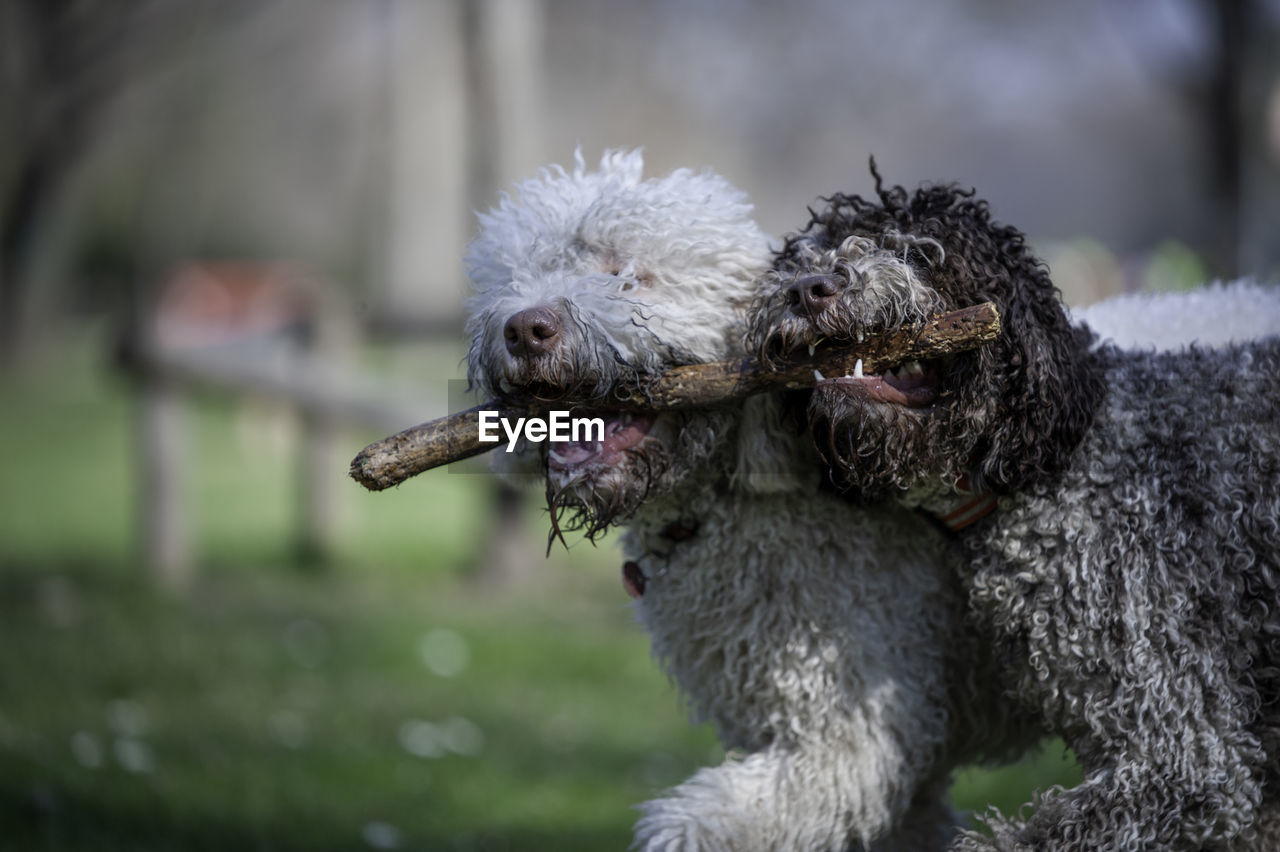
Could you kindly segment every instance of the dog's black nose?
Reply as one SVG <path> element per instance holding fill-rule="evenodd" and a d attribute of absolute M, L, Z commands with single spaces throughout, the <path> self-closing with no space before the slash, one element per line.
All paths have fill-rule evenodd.
<path fill-rule="evenodd" d="M 839 280 L 834 276 L 822 274 L 800 276 L 787 289 L 787 300 L 791 310 L 798 315 L 809 317 L 818 315 L 835 302 L 841 289 Z"/>
<path fill-rule="evenodd" d="M 558 345 L 560 339 L 561 321 L 557 313 L 549 307 L 535 307 L 518 312 L 509 319 L 504 328 L 504 337 L 508 352 L 515 356 L 539 356 L 548 353 Z"/>

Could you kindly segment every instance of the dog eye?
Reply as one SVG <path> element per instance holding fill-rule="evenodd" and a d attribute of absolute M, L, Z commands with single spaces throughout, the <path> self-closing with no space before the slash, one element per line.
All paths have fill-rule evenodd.
<path fill-rule="evenodd" d="M 641 269 L 637 269 L 633 264 L 629 264 L 616 275 L 620 281 L 619 291 L 624 292 L 649 289 L 652 285 L 653 280 L 649 272 Z"/>

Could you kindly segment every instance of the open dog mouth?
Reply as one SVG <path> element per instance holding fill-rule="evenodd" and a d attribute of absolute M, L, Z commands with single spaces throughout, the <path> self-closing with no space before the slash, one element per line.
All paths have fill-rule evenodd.
<path fill-rule="evenodd" d="M 627 451 L 636 447 L 648 437 L 656 419 L 655 415 L 622 412 L 596 415 L 604 421 L 603 437 L 589 436 L 583 440 L 548 443 L 547 463 L 550 470 L 571 471 L 590 466 L 612 466 L 621 461 Z"/>
<path fill-rule="evenodd" d="M 825 377 L 817 372 L 818 388 L 836 389 L 875 403 L 891 404 L 910 409 L 927 409 L 933 406 L 939 395 L 939 386 L 942 367 L 938 359 L 926 361 L 913 360 L 897 365 L 879 374 L 864 373 L 859 358 L 852 374 L 840 377 Z"/>

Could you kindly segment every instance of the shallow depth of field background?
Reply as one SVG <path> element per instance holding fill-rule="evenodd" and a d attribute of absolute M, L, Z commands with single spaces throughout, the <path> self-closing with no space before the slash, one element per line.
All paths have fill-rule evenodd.
<path fill-rule="evenodd" d="M 1025 229 L 1072 304 L 1139 289 L 1184 289 L 1217 276 L 1280 274 L 1280 5 L 1272 0 L 1147 0 L 1033 4 L 1004 0 L 799 0 L 795 2 L 518 0 L 218 0 L 102 2 L 0 0 L 0 475 L 0 845 L 7 849 L 550 850 L 625 848 L 638 803 L 724 756 L 709 729 L 691 724 L 628 611 L 613 543 L 573 540 L 544 558 L 546 522 L 539 495 L 504 496 L 487 475 L 433 471 L 384 494 L 367 494 L 345 478 L 346 461 L 369 440 L 449 410 L 449 382 L 462 376 L 463 251 L 474 216 L 522 174 L 614 146 L 643 146 L 651 174 L 685 166 L 719 170 L 753 196 L 762 225 L 779 235 L 806 222 L 806 207 L 831 190 L 870 191 L 869 155 L 891 183 L 953 180 L 977 187 L 1002 220 Z M 1016 808 L 1037 789 L 1076 777 L 1060 742 L 1017 765 L 962 772 L 953 796 L 961 809 Z M 163 376 L 148 367 L 148 352 L 171 359 Z"/>

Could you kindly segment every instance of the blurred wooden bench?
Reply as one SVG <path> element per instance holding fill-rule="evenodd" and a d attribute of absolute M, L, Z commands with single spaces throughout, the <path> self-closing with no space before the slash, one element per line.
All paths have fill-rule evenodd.
<path fill-rule="evenodd" d="M 349 449 L 335 446 L 337 427 L 343 424 L 364 425 L 389 433 L 448 410 L 444 393 L 431 397 L 419 388 L 397 387 L 353 365 L 356 332 L 348 311 L 338 304 L 331 287 L 296 266 L 283 263 L 239 262 L 188 262 L 173 270 L 158 287 L 153 302 L 144 313 L 127 359 L 140 378 L 139 452 L 141 533 L 145 559 L 157 580 L 179 588 L 191 582 L 193 564 L 186 482 L 191 461 L 184 408 L 186 397 L 195 392 L 219 392 L 284 406 L 300 419 L 295 548 L 301 560 L 315 563 L 325 557 L 335 525 L 334 470 L 344 470 Z"/>

